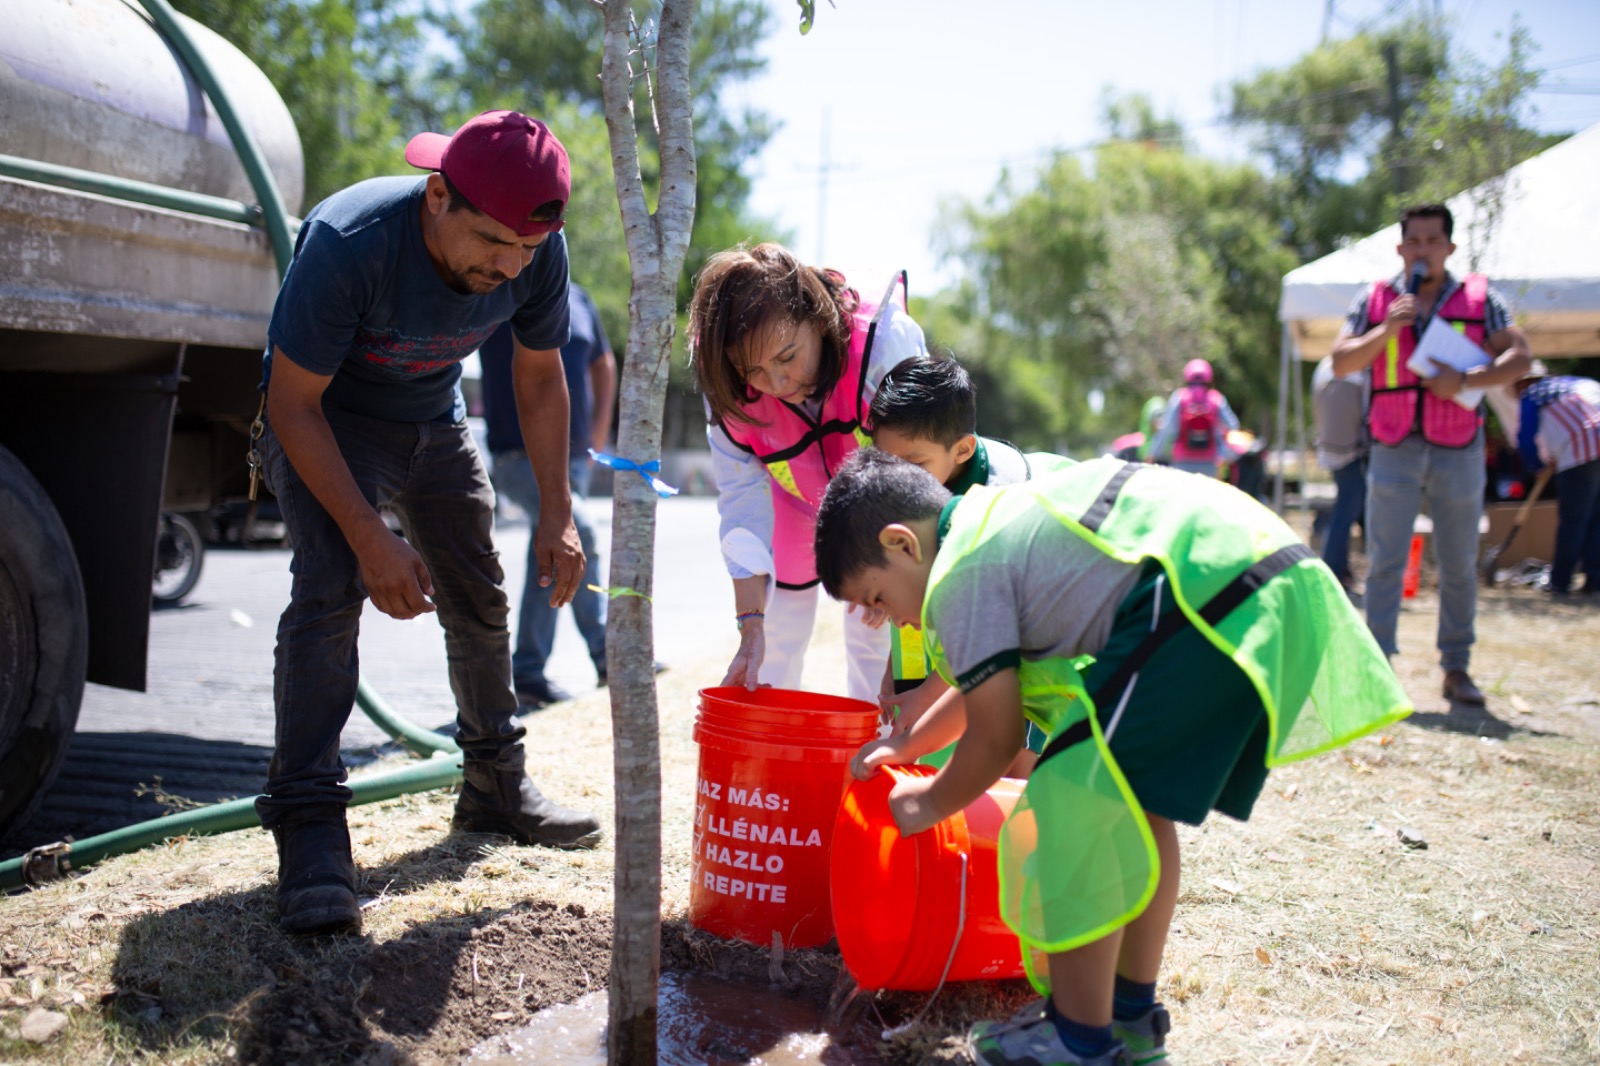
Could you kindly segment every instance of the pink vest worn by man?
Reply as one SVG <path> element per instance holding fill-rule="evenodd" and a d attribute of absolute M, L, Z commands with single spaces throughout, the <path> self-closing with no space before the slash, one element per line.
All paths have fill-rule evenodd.
<path fill-rule="evenodd" d="M 1407 364 L 1416 347 L 1416 329 L 1406 329 L 1389 339 L 1384 353 L 1371 365 L 1372 389 L 1368 421 L 1374 441 L 1390 446 L 1397 445 L 1413 432 L 1420 432 L 1428 443 L 1445 447 L 1467 447 L 1475 438 L 1482 420 L 1478 410 L 1468 410 L 1452 400 L 1440 399 L 1427 389 L 1423 381 Z M 1483 274 L 1468 274 L 1436 314 L 1481 348 L 1484 342 L 1488 281 Z M 1383 321 L 1392 303 L 1401 295 L 1388 280 L 1375 282 L 1368 303 L 1368 320 L 1373 324 Z"/>

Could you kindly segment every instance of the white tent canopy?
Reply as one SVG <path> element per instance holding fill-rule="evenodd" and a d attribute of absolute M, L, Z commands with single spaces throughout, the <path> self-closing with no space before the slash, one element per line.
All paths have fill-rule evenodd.
<path fill-rule="evenodd" d="M 1515 167 L 1506 173 L 1499 215 L 1489 230 L 1488 212 L 1479 209 L 1486 186 L 1450 198 L 1457 249 L 1449 266 L 1458 276 L 1471 268 L 1485 274 L 1510 304 L 1519 325 L 1528 333 L 1534 354 L 1551 357 L 1600 355 L 1600 127 L 1599 123 Z M 1328 353 L 1355 295 L 1378 278 L 1393 276 L 1400 270 L 1398 222 L 1347 247 L 1298 268 L 1285 275 L 1279 313 L 1288 343 L 1302 359 L 1319 360 Z"/>

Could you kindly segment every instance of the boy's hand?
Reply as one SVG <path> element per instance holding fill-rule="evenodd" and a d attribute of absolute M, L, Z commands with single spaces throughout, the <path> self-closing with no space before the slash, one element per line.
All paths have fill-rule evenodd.
<path fill-rule="evenodd" d="M 864 624 L 875 629 L 882 627 L 888 619 L 888 612 L 882 608 L 869 608 L 853 603 L 846 608 L 847 615 L 859 610 Z"/>
<path fill-rule="evenodd" d="M 905 738 L 899 734 L 887 737 L 870 741 L 861 748 L 851 760 L 850 769 L 853 776 L 860 780 L 868 780 L 880 766 L 903 764 L 910 761 L 901 751 Z"/>
<path fill-rule="evenodd" d="M 881 692 L 879 702 L 887 720 L 895 721 L 897 734 L 906 734 L 948 688 L 942 685 L 933 685 L 925 681 L 915 688 L 896 694 L 891 692 L 886 698 Z M 898 718 L 895 718 L 892 709 L 895 705 L 899 707 Z"/>
<path fill-rule="evenodd" d="M 929 801 L 928 794 L 936 778 L 930 777 L 910 777 L 898 781 L 890 792 L 889 801 L 890 810 L 902 835 L 909 836 L 932 827 L 942 820 Z"/>

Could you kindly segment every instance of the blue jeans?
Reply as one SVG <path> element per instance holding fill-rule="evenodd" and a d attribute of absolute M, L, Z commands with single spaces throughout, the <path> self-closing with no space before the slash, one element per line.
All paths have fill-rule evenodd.
<path fill-rule="evenodd" d="M 1557 472 L 1554 478 L 1558 495 L 1558 520 L 1554 557 L 1550 574 L 1550 589 L 1563 593 L 1569 590 L 1580 558 L 1586 578 L 1585 589 L 1590 592 L 1600 591 L 1600 459 Z"/>
<path fill-rule="evenodd" d="M 1402 597 L 1402 583 L 1415 519 L 1425 499 L 1433 525 L 1432 541 L 1439 572 L 1440 598 L 1437 645 L 1443 670 L 1467 670 L 1475 637 L 1477 590 L 1476 564 L 1486 475 L 1482 432 L 1470 445 L 1459 449 L 1433 446 L 1414 433 L 1393 448 L 1374 442 L 1370 450 L 1366 529 L 1370 565 L 1365 594 L 1368 625 L 1382 651 L 1389 655 L 1397 654 L 1396 632 Z"/>
<path fill-rule="evenodd" d="M 1324 538 L 1322 558 L 1342 583 L 1350 579 L 1349 563 L 1350 529 L 1355 522 L 1364 518 L 1367 490 L 1367 459 L 1362 457 L 1353 460 L 1333 472 L 1336 491 L 1335 501 Z"/>
<path fill-rule="evenodd" d="M 573 519 L 587 562 L 583 580 L 571 603 L 575 621 L 598 673 L 604 672 L 606 659 L 606 597 L 588 588 L 601 582 L 593 525 L 581 501 L 587 494 L 590 461 L 584 457 L 570 460 L 569 476 L 573 498 Z M 526 569 L 512 663 L 512 677 L 518 690 L 537 687 L 546 680 L 545 671 L 553 646 L 558 611 L 549 605 L 550 590 L 537 584 L 538 564 L 531 528 Z M 492 458 L 492 476 L 495 489 L 523 509 L 536 528 L 540 506 L 539 490 L 525 451 L 497 451 Z"/>
<path fill-rule="evenodd" d="M 517 702 L 511 687 L 508 603 L 492 535 L 493 491 L 466 424 L 396 422 L 327 409 L 327 417 L 341 455 L 364 498 L 375 507 L 386 504 L 399 518 L 408 540 L 430 571 L 439 622 L 444 630 L 450 683 L 457 705 L 460 745 L 467 759 L 509 769 L 522 767 L 524 727 L 515 718 Z M 274 677 L 276 743 L 264 795 L 256 803 L 264 826 L 271 828 L 293 812 L 349 802 L 338 742 L 355 700 L 359 670 L 357 637 L 366 592 L 357 559 L 337 525 L 293 469 L 269 423 L 261 442 L 267 484 L 276 496 L 293 547 L 291 599 L 278 625 Z"/>

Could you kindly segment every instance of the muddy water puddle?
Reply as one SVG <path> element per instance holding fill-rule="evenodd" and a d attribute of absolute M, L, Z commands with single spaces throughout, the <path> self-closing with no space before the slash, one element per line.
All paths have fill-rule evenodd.
<path fill-rule="evenodd" d="M 872 1033 L 862 1026 L 836 1037 L 824 1032 L 821 1011 L 810 1004 L 768 989 L 703 976 L 663 973 L 660 980 L 658 1026 L 658 1064 L 664 1066 L 877 1066 L 886 1061 L 876 1052 Z M 607 993 L 594 992 L 573 1003 L 546 1008 L 537 1013 L 530 1024 L 477 1046 L 464 1061 L 481 1066 L 606 1066 Z"/>

